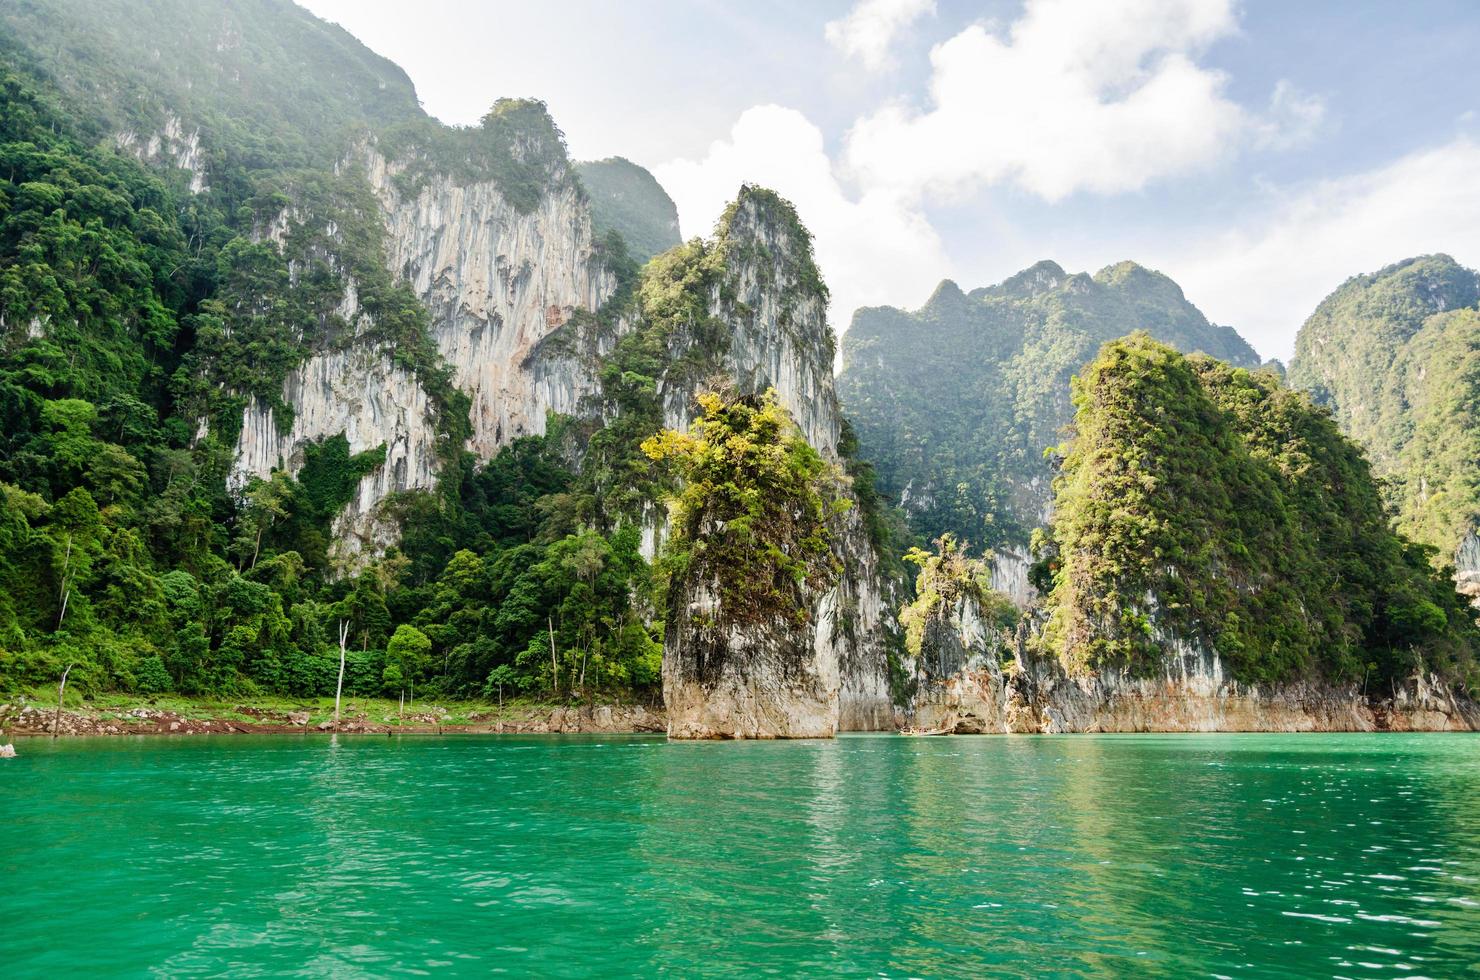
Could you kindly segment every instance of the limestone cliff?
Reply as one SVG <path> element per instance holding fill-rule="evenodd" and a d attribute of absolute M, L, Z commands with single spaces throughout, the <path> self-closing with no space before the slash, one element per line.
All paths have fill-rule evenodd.
<path fill-rule="evenodd" d="M 616 288 L 615 278 L 595 250 L 588 202 L 577 181 L 557 178 L 527 211 L 516 208 L 495 179 L 464 181 L 450 175 L 432 172 L 414 189 L 404 191 L 396 178 L 407 170 L 407 162 L 388 160 L 372 147 L 364 153 L 363 166 L 385 216 L 387 257 L 392 272 L 410 284 L 432 313 L 432 336 L 457 385 L 472 398 L 470 448 L 484 460 L 518 436 L 543 433 L 547 411 L 575 415 L 583 397 L 594 390 L 594 379 L 574 369 L 539 371 L 540 342 L 566 323 L 576 310 L 597 310 Z"/>
<path fill-rule="evenodd" d="M 917 686 L 909 710 L 912 725 L 924 731 L 963 734 L 1002 733 L 1132 732 L 1461 731 L 1480 730 L 1480 707 L 1430 674 L 1421 672 L 1384 690 L 1364 692 L 1361 684 L 1302 680 L 1279 684 L 1242 684 L 1230 677 L 1217 654 L 1169 635 L 1158 638 L 1168 653 L 1154 673 L 1135 675 L 1119 668 L 1071 675 L 1056 659 L 1033 650 L 1026 623 L 1014 635 L 987 627 L 975 599 L 965 595 L 952 605 L 939 609 L 926 628 L 920 654 L 913 663 Z"/>
<path fill-rule="evenodd" d="M 665 657 L 665 698 L 670 710 L 670 733 L 677 737 L 738 736 L 802 737 L 892 726 L 894 712 L 888 684 L 887 647 L 891 626 L 877 557 L 856 506 L 836 518 L 832 539 L 842 573 L 829 589 L 807 596 L 812 609 L 807 629 L 785 638 L 763 628 L 671 630 Z M 807 441 L 831 465 L 842 468 L 838 448 L 841 419 L 832 373 L 833 339 L 826 321 L 826 294 L 812 262 L 810 240 L 789 204 L 769 192 L 747 186 L 723 219 L 715 237 L 693 261 L 709 272 L 701 280 L 706 323 L 679 322 L 668 336 L 674 364 L 658 385 L 666 427 L 685 431 L 693 422 L 697 394 L 722 376 L 748 396 L 772 389 Z M 714 601 L 708 583 L 694 580 L 682 605 L 691 621 L 703 622 Z M 722 659 L 731 668 L 716 674 L 710 666 Z M 663 531 L 654 527 L 649 539 L 661 539 Z"/>
<path fill-rule="evenodd" d="M 198 126 L 187 133 L 183 122 L 176 113 L 167 113 L 164 123 L 159 130 L 141 138 L 134 130 L 119 131 L 114 137 L 115 144 L 121 151 L 132 154 L 143 162 L 167 169 L 172 168 L 185 171 L 189 193 L 195 194 L 208 190 L 207 179 Z"/>
<path fill-rule="evenodd" d="M 434 489 L 437 475 L 437 433 L 435 413 L 424 389 L 410 372 L 392 361 L 390 352 L 374 347 L 355 347 L 318 354 L 290 372 L 283 386 L 283 400 L 294 408 L 292 426 L 285 434 L 279 430 L 272 407 L 252 399 L 245 412 L 229 487 L 240 492 L 251 477 L 265 478 L 279 467 L 296 476 L 304 462 L 305 446 L 343 433 L 353 454 L 385 446 L 386 463 L 362 478 L 354 496 L 334 521 L 330 554 L 341 562 L 353 563 L 360 555 L 378 553 L 395 540 L 398 529 L 379 518 L 377 504 L 396 491 Z"/>
<path fill-rule="evenodd" d="M 435 172 L 406 180 L 408 168 L 423 163 L 412 149 L 396 160 L 387 159 L 373 143 L 356 149 L 340 166 L 345 181 L 364 180 L 378 209 L 385 267 L 396 280 L 407 283 L 430 312 L 429 335 L 453 382 L 471 401 L 468 448 L 484 461 L 518 436 L 543 433 L 547 413 L 577 414 L 595 387 L 594 374 L 575 359 L 540 346 L 578 310 L 595 310 L 615 290 L 615 280 L 594 247 L 588 205 L 578 182 L 556 176 L 529 208 L 516 207 L 495 178 L 473 179 Z M 336 317 L 349 327 L 342 335 L 304 338 L 316 352 L 284 377 L 280 399 L 294 417 L 290 429 L 279 431 L 272 407 L 252 398 L 245 412 L 229 483 L 235 490 L 281 466 L 296 474 L 306 444 L 343 432 L 354 451 L 384 445 L 388 452 L 386 466 L 362 479 L 356 495 L 335 521 L 335 551 L 341 559 L 384 549 L 396 532 L 377 515 L 377 505 L 394 491 L 434 488 L 439 465 L 437 416 L 417 376 L 393 362 L 394 348 L 375 333 L 360 308 L 354 278 L 345 275 Z M 323 218 L 296 208 L 280 215 L 262 235 L 287 251 L 295 226 Z M 328 220 L 329 267 L 345 265 L 335 252 L 339 230 Z"/>
<path fill-rule="evenodd" d="M 1357 692 L 1414 697 L 1391 710 L 1396 717 L 1432 700 L 1426 686 L 1434 675 L 1455 692 L 1452 702 L 1480 689 L 1480 634 L 1472 612 L 1421 550 L 1397 533 L 1364 457 L 1326 412 L 1267 372 L 1246 372 L 1198 355 L 1188 358 L 1140 333 L 1108 345 L 1074 382 L 1076 412 L 1055 484 L 1054 515 L 1040 552 L 1051 585 L 1033 644 L 1043 660 L 1024 662 L 1025 680 L 1053 725 L 1141 727 L 1362 727 Z"/>
<path fill-rule="evenodd" d="M 701 351 L 711 374 L 672 371 L 660 385 L 667 427 L 687 429 L 696 404 L 694 396 L 715 373 L 732 379 L 743 393 L 758 394 L 772 387 L 811 446 L 827 457 L 836 458 L 841 416 L 832 367 L 834 340 L 826 319 L 827 294 L 811 256 L 810 237 L 789 205 L 767 190 L 746 186 L 725 215 L 710 249 L 718 267 L 707 285 L 706 303 L 709 317 L 722 327 L 723 335 L 717 342 L 688 325 L 675 333 L 671 347 L 681 355 L 685 348 Z"/>

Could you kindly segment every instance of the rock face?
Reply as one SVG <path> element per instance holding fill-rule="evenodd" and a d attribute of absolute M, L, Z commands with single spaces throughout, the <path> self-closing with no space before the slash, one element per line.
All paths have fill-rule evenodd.
<path fill-rule="evenodd" d="M 758 394 L 772 387 L 810 445 L 826 458 L 837 460 L 841 416 L 832 367 L 834 344 L 826 319 L 826 294 L 821 289 L 806 236 L 789 205 L 769 192 L 746 186 L 722 227 L 717 244 L 725 254 L 725 271 L 708 296 L 709 312 L 729 327 L 729 344 L 714 361 L 716 372 L 731 378 L 742 393 Z M 687 430 L 696 406 L 695 395 L 708 379 L 683 377 L 661 385 L 667 427 Z M 676 347 L 700 343 L 695 337 L 680 338 Z"/>
<path fill-rule="evenodd" d="M 470 448 L 484 461 L 519 436 L 543 433 L 548 412 L 576 414 L 595 387 L 595 376 L 575 358 L 542 349 L 541 343 L 580 310 L 596 310 L 615 290 L 615 279 L 594 251 L 588 207 L 577 183 L 558 181 L 528 213 L 513 207 L 493 181 L 460 182 L 442 174 L 425 179 L 414 193 L 403 193 L 395 178 L 407 165 L 389 161 L 373 148 L 363 148 L 346 166 L 361 166 L 385 217 L 387 262 L 392 272 L 410 284 L 432 313 L 431 334 L 457 385 L 472 399 Z M 236 490 L 282 466 L 296 476 L 307 443 L 344 432 L 353 452 L 387 446 L 386 466 L 362 479 L 354 500 L 335 519 L 336 556 L 347 559 L 381 550 L 395 539 L 396 529 L 377 514 L 377 505 L 391 492 L 435 487 L 438 466 L 436 417 L 425 392 L 411 372 L 392 364 L 390 351 L 354 339 L 346 348 L 319 353 L 288 373 L 281 398 L 295 413 L 291 431 L 279 435 L 271 409 L 254 401 L 247 407 L 229 484 Z M 348 282 L 338 313 L 348 323 L 359 313 L 353 280 Z M 288 220 L 286 215 L 264 234 L 281 246 Z"/>
<path fill-rule="evenodd" d="M 1480 604 L 1480 535 L 1472 529 L 1462 540 L 1456 554 L 1456 581 L 1457 589 L 1460 593 L 1469 597 L 1473 603 Z"/>
<path fill-rule="evenodd" d="M 447 175 L 431 175 L 413 193 L 403 193 L 394 178 L 406 168 L 371 149 L 365 153 L 365 172 L 386 216 L 388 263 L 395 274 L 407 281 L 433 314 L 432 332 L 439 351 L 453 371 L 456 385 L 472 398 L 470 449 L 486 460 L 518 436 L 543 434 L 547 412 L 576 414 L 583 397 L 595 390 L 594 378 L 571 363 L 567 371 L 541 364 L 540 344 L 579 310 L 595 311 L 615 291 L 616 279 L 594 251 L 589 205 L 576 181 L 557 181 L 526 214 L 514 207 L 493 180 L 462 183 Z"/>
<path fill-rule="evenodd" d="M 1365 697 L 1359 686 L 1306 681 L 1281 685 L 1242 685 L 1227 676 L 1217 655 L 1172 637 L 1162 638 L 1168 653 L 1160 671 L 1146 677 L 1112 669 L 1085 676 L 1072 676 L 1054 659 L 1031 650 L 1026 626 L 1013 637 L 991 634 L 970 597 L 964 597 L 928 622 L 921 653 L 914 664 L 917 688 L 908 713 L 918 729 L 962 734 L 1005 733 L 1135 732 L 1480 731 L 1480 705 L 1459 696 L 1429 675 L 1418 675 L 1383 699 Z"/>
<path fill-rule="evenodd" d="M 1007 683 L 995 647 L 1000 638 L 983 620 L 978 602 L 970 595 L 960 595 L 950 602 L 939 605 L 925 622 L 920 651 L 914 660 L 915 693 L 909 711 L 911 723 L 922 731 L 976 734 L 1011 731 L 1006 698 Z"/>
<path fill-rule="evenodd" d="M 173 113 L 167 113 L 162 129 L 143 138 L 131 129 L 115 134 L 114 141 L 119 150 L 132 154 L 145 163 L 184 170 L 188 175 L 188 189 L 193 195 L 208 190 L 205 167 L 200 142 L 200 132 L 198 126 L 187 133 L 180 117 Z"/>
<path fill-rule="evenodd" d="M 680 619 L 668 629 L 663 662 L 664 701 L 668 714 L 668 736 L 680 739 L 747 738 L 831 738 L 839 728 L 839 655 L 830 638 L 837 600 L 831 592 L 816 601 L 814 621 L 804 628 L 786 622 L 742 627 L 720 625 L 721 609 L 711 583 L 687 581 Z"/>
<path fill-rule="evenodd" d="M 826 737 L 838 730 L 879 730 L 894 725 L 886 653 L 890 627 L 883 579 L 857 507 L 836 519 L 833 547 L 844 572 L 827 592 L 811 596 L 812 614 L 806 630 L 714 628 L 701 625 L 714 613 L 714 598 L 709 582 L 689 582 L 685 606 L 692 628 L 670 629 L 664 663 L 664 689 L 672 737 Z M 808 240 L 789 205 L 771 193 L 745 187 L 719 233 L 726 269 L 709 297 L 709 312 L 729 327 L 728 343 L 713 364 L 747 395 L 773 388 L 809 443 L 828 461 L 841 467 L 838 444 L 841 420 L 832 372 L 833 344 Z M 675 379 L 660 387 L 668 428 L 688 429 L 703 380 Z M 663 536 L 655 526 L 651 538 Z"/>
<path fill-rule="evenodd" d="M 296 408 L 290 432 L 280 435 L 272 408 L 251 400 L 245 413 L 229 488 L 240 493 L 251 477 L 267 478 L 274 469 L 283 468 L 295 477 L 303 465 L 306 445 L 343 433 L 353 454 L 386 447 L 386 463 L 361 479 L 354 498 L 334 520 L 331 556 L 351 563 L 360 555 L 381 551 L 394 542 L 398 529 L 378 519 L 376 505 L 393 492 L 435 488 L 437 467 L 435 413 L 423 388 L 411 373 L 393 363 L 389 352 L 373 348 L 356 347 L 317 355 L 290 372 L 283 386 L 283 400 Z"/>
<path fill-rule="evenodd" d="M 1020 608 L 1028 608 L 1036 597 L 1036 592 L 1029 581 L 1028 574 L 1032 561 L 1027 549 L 1009 546 L 1003 546 L 994 553 L 991 564 L 991 588 L 1007 596 Z"/>

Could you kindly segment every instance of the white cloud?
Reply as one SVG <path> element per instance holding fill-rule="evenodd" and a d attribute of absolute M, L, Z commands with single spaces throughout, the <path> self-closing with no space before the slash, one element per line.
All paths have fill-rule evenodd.
<path fill-rule="evenodd" d="M 1320 133 L 1326 122 L 1326 101 L 1319 96 L 1301 91 L 1286 79 L 1281 79 L 1275 85 L 1265 117 L 1258 122 L 1257 141 L 1260 146 L 1275 149 L 1290 149 L 1307 143 Z"/>
<path fill-rule="evenodd" d="M 1213 164 L 1261 126 L 1251 115 L 1224 95 L 1226 76 L 1194 60 L 1208 45 L 1237 31 L 1233 0 L 1031 0 L 1002 37 L 976 24 L 932 50 L 931 106 L 925 112 L 896 103 L 858 121 L 849 135 L 846 158 L 850 169 L 865 185 L 887 187 L 902 193 L 954 194 L 986 184 L 1012 182 L 1052 202 L 1079 191 L 1110 193 L 1138 190 L 1154 179 L 1188 172 Z"/>
<path fill-rule="evenodd" d="M 1325 103 L 1283 79 L 1274 86 L 1267 105 L 1250 110 L 1227 97 L 1225 75 L 1199 62 L 1209 45 L 1238 32 L 1235 0 L 1028 0 L 1020 16 L 1001 33 L 974 24 L 933 49 L 928 109 L 893 103 L 856 121 L 836 162 L 829 158 L 820 130 L 799 112 L 772 105 L 752 107 L 700 158 L 675 160 L 654 170 L 677 203 L 686 234 L 706 233 L 744 181 L 771 187 L 793 201 L 816 240 L 818 262 L 833 292 L 832 320 L 839 330 L 863 304 L 918 305 L 940 279 L 957 274 L 924 210 L 990 186 L 1012 184 L 1051 203 L 1081 192 L 1115 195 L 1211 166 L 1246 150 L 1278 151 L 1309 141 L 1327 125 Z M 1298 321 L 1345 275 L 1402 258 L 1405 228 L 1414 252 L 1462 246 L 1418 239 L 1427 228 L 1480 229 L 1480 206 L 1456 220 L 1441 201 L 1463 197 L 1461 177 L 1407 189 L 1379 174 L 1309 189 L 1272 208 L 1265 224 L 1216 240 L 1151 241 L 1126 228 L 1112 258 L 1134 257 L 1174 275 L 1211 317 L 1238 326 L 1262 350 L 1286 356 Z M 884 59 L 899 26 L 932 5 L 864 1 L 828 28 L 829 41 L 866 59 Z M 1027 262 L 1047 254 L 1073 261 L 1067 243 L 1025 227 L 1011 250 Z"/>
<path fill-rule="evenodd" d="M 936 12 L 935 0 L 858 0 L 846 17 L 825 24 L 824 35 L 828 42 L 847 56 L 857 58 L 870 70 L 877 71 L 889 66 L 889 48 L 900 33 L 921 17 Z"/>
<path fill-rule="evenodd" d="M 796 110 L 771 105 L 753 107 L 742 114 L 726 138 L 713 142 L 703 160 L 679 160 L 654 168 L 655 175 L 676 202 L 685 235 L 705 234 L 743 183 L 755 183 L 775 190 L 795 205 L 805 226 L 813 233 L 817 260 L 832 294 L 831 317 L 835 330 L 843 330 L 857 306 L 922 302 L 940 279 L 950 274 L 950 264 L 937 235 L 924 216 L 882 191 L 851 198 L 835 179 L 820 130 Z"/>
<path fill-rule="evenodd" d="M 1473 178 L 1480 170 L 1480 143 L 1462 138 L 1434 148 L 1410 154 L 1385 167 L 1335 180 L 1324 181 L 1280 198 L 1265 216 L 1241 230 L 1149 260 L 1178 281 L 1192 301 L 1215 321 L 1232 324 L 1266 356 L 1289 357 L 1297 328 L 1321 300 L 1351 275 L 1372 271 L 1413 255 L 1445 251 L 1470 267 L 1480 264 L 1480 183 Z"/>

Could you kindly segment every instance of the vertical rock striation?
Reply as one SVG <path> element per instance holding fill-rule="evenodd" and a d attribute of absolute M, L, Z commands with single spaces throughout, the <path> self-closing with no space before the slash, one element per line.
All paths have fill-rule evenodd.
<path fill-rule="evenodd" d="M 432 314 L 431 335 L 457 386 L 471 398 L 469 448 L 484 461 L 517 437 L 543 433 L 547 412 L 576 414 L 597 386 L 585 358 L 543 344 L 579 310 L 595 311 L 613 292 L 617 283 L 593 247 L 590 217 L 583 192 L 573 180 L 556 180 L 527 212 L 514 207 L 494 180 L 462 180 L 435 173 L 414 182 L 397 180 L 408 164 L 389 160 L 373 147 L 362 147 L 342 167 L 361 168 L 383 216 L 386 260 L 391 272 L 408 283 Z M 342 346 L 315 354 L 287 375 L 280 394 L 295 418 L 289 431 L 279 434 L 272 410 L 253 399 L 246 411 L 229 484 L 239 491 L 252 476 L 265 477 L 278 466 L 296 474 L 306 443 L 344 432 L 354 450 L 387 446 L 386 465 L 362 479 L 355 498 L 334 521 L 335 551 L 344 559 L 377 552 L 395 540 L 396 528 L 377 514 L 377 506 L 393 491 L 434 488 L 437 474 L 437 416 L 414 374 L 392 364 L 392 351 L 356 331 Z M 347 280 L 339 317 L 354 324 L 358 306 L 354 281 Z M 286 213 L 263 234 L 282 248 L 293 216 Z"/>
<path fill-rule="evenodd" d="M 188 173 L 188 190 L 193 194 L 201 193 L 208 189 L 198 126 L 187 133 L 180 117 L 172 112 L 167 112 L 163 128 L 144 138 L 131 129 L 114 134 L 114 142 L 119 150 L 132 154 L 142 162 L 158 166 L 183 170 Z"/>
<path fill-rule="evenodd" d="M 386 217 L 388 263 L 395 274 L 408 282 L 432 313 L 432 335 L 457 384 L 472 399 L 470 448 L 485 461 L 516 437 L 543 434 L 547 412 L 577 414 L 584 397 L 595 392 L 595 379 L 574 360 L 562 363 L 543 361 L 541 344 L 579 310 L 596 311 L 615 290 L 616 280 L 594 249 L 589 206 L 578 182 L 557 180 L 527 213 L 513 206 L 495 180 L 461 181 L 447 174 L 426 175 L 415 189 L 403 190 L 397 176 L 406 172 L 406 163 L 388 160 L 372 147 L 363 154 L 367 177 Z"/>
<path fill-rule="evenodd" d="M 277 468 L 296 476 L 303 464 L 306 445 L 343 433 L 353 454 L 385 446 L 386 463 L 361 479 L 354 497 L 334 521 L 330 555 L 351 563 L 362 555 L 379 551 L 394 541 L 397 529 L 380 520 L 375 506 L 395 491 L 434 489 L 437 472 L 437 433 L 433 408 L 422 386 L 409 371 L 394 364 L 388 352 L 372 347 L 356 347 L 316 355 L 290 372 L 283 386 L 283 402 L 294 407 L 293 421 L 287 433 L 280 432 L 273 409 L 251 398 L 245 412 L 228 488 L 240 493 L 252 477 L 266 478 Z"/>

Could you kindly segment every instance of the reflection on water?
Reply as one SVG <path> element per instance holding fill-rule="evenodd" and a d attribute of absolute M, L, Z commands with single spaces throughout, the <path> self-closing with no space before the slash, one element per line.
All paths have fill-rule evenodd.
<path fill-rule="evenodd" d="M 1257 735 L 911 739 L 865 735 L 831 742 L 670 744 L 650 738 L 339 738 L 128 739 L 21 743 L 21 758 L 0 766 L 7 832 L 0 839 L 0 960 L 14 976 L 78 972 L 245 975 L 438 973 L 754 975 L 763 971 L 817 975 L 1455 975 L 1480 960 L 1480 741 L 1469 736 Z"/>

